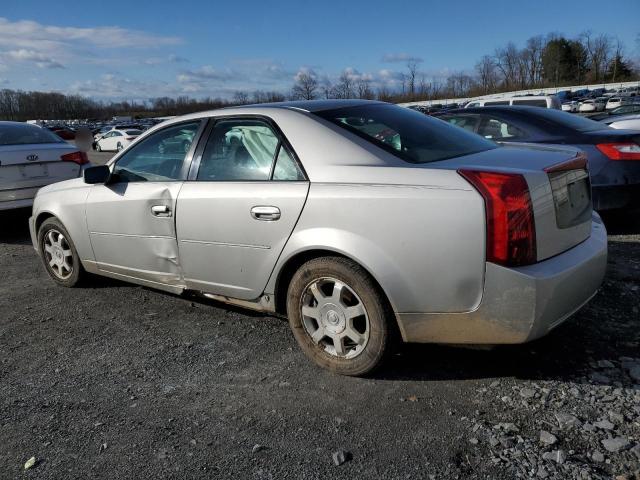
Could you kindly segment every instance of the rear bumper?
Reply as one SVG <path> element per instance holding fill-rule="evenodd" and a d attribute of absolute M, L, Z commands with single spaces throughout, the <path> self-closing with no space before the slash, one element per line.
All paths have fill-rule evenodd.
<path fill-rule="evenodd" d="M 597 291 L 603 279 L 607 262 L 607 231 L 598 216 L 594 215 L 591 234 L 586 241 L 559 255 L 533 265 L 510 269 L 490 263 L 486 263 L 485 284 L 483 298 L 478 308 L 472 312 L 451 314 L 447 313 L 397 313 L 403 339 L 408 342 L 431 343 L 478 344 L 513 344 L 522 343 L 541 337 L 560 324 L 587 303 Z"/>
<path fill-rule="evenodd" d="M 630 185 L 606 186 L 592 186 L 593 208 L 598 211 L 626 208 L 635 208 L 640 207 L 640 184 L 632 184 Z"/>
<path fill-rule="evenodd" d="M 35 195 L 40 187 L 31 187 L 29 188 L 24 188 L 0 191 L 0 210 L 4 210 L 28 207 L 32 206 Z"/>

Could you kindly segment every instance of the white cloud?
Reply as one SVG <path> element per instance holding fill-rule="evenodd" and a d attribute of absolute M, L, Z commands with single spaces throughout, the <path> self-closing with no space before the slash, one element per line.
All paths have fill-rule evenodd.
<path fill-rule="evenodd" d="M 0 16 L 0 46 L 7 47 L 29 48 L 44 51 L 63 45 L 70 45 L 82 43 L 102 48 L 145 48 L 179 44 L 183 41 L 177 37 L 155 35 L 149 33 L 112 26 L 85 28 L 44 25 L 34 21 L 24 20 L 13 22 Z"/>
<path fill-rule="evenodd" d="M 40 68 L 48 68 L 52 69 L 65 68 L 63 64 L 43 53 L 28 49 L 19 49 L 17 50 L 11 50 L 4 53 L 5 58 L 21 62 L 33 62 Z"/>

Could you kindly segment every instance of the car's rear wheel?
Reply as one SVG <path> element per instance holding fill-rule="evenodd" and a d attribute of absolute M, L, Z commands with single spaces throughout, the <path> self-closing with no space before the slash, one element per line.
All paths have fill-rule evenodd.
<path fill-rule="evenodd" d="M 101 146 L 99 142 L 97 142 L 96 145 L 96 151 L 101 152 L 102 150 Z"/>
<path fill-rule="evenodd" d="M 319 366 L 343 375 L 358 376 L 368 374 L 380 365 L 389 350 L 392 336 L 389 319 L 389 309 L 382 293 L 367 272 L 360 265 L 341 257 L 322 257 L 305 262 L 294 275 L 288 288 L 287 309 L 291 329 L 298 343 L 306 355 Z"/>
<path fill-rule="evenodd" d="M 39 229 L 38 234 L 39 249 L 46 270 L 50 277 L 57 283 L 66 287 L 73 287 L 80 283 L 84 277 L 85 273 L 74 245 L 69 234 L 62 224 L 56 218 L 50 218 L 45 220 Z"/>

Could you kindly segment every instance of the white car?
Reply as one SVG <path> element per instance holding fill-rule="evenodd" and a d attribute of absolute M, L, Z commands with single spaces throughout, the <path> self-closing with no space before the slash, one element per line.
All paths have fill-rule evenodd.
<path fill-rule="evenodd" d="M 640 114 L 633 114 L 631 115 L 613 116 L 608 119 L 602 120 L 602 123 L 606 124 L 610 127 L 617 129 L 621 129 L 640 130 Z"/>
<path fill-rule="evenodd" d="M 619 96 L 614 96 L 616 97 L 612 97 L 607 101 L 606 106 L 606 110 L 610 110 L 619 107 L 633 102 L 633 97 Z"/>
<path fill-rule="evenodd" d="M 568 101 L 563 103 L 562 103 L 561 107 L 562 111 L 571 112 L 578 112 L 579 102 L 575 101 Z"/>
<path fill-rule="evenodd" d="M 81 151 L 75 146 L 65 141 L 45 128 L 20 122 L 0 122 L 0 210 L 5 210 L 30 207 L 38 189 L 49 184 L 83 176 L 81 175 L 85 167 L 90 166 L 86 153 Z"/>
<path fill-rule="evenodd" d="M 585 100 L 581 102 L 580 101 L 579 112 L 595 112 L 597 109 L 596 105 L 595 100 Z"/>
<path fill-rule="evenodd" d="M 128 130 L 118 130 L 114 129 L 107 133 L 96 142 L 96 151 L 121 151 L 134 141 L 142 132 L 142 131 L 134 129 Z"/>

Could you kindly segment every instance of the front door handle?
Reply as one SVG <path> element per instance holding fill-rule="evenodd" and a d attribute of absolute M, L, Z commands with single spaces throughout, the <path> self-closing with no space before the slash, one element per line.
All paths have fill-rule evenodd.
<path fill-rule="evenodd" d="M 250 211 L 252 217 L 257 220 L 268 221 L 274 221 L 280 219 L 281 215 L 280 209 L 274 206 L 253 206 Z"/>
<path fill-rule="evenodd" d="M 151 211 L 154 216 L 161 217 L 171 217 L 172 213 L 170 207 L 166 205 L 155 205 L 151 207 Z"/>

